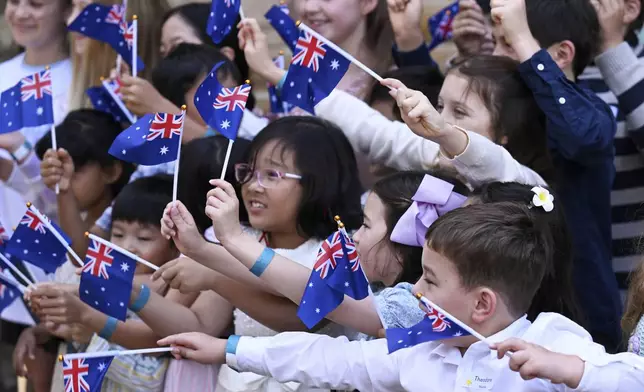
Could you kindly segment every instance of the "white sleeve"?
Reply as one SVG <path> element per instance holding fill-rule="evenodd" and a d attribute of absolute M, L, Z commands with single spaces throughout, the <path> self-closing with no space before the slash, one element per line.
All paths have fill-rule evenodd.
<path fill-rule="evenodd" d="M 298 332 L 287 332 L 271 337 L 252 338 L 248 337 L 241 337 L 233 350 L 227 350 L 227 364 L 232 368 L 242 372 L 249 372 L 270 376 L 283 383 L 293 381 L 317 388 L 343 390 L 379 391 L 386 392 L 402 389 L 399 372 L 400 355 L 388 355 L 386 340 L 362 341 L 348 341 L 346 337 L 332 338 L 328 336 Z"/>
<path fill-rule="evenodd" d="M 466 181 L 475 188 L 483 184 L 496 181 L 503 182 L 516 182 L 531 185 L 546 185 L 546 183 L 539 174 L 515 160 L 509 152 L 503 147 L 476 133 L 467 131 L 469 141 L 465 150 L 459 155 L 450 160 L 446 158 Z"/>
<path fill-rule="evenodd" d="M 585 367 L 583 376 L 579 386 L 573 391 L 588 392 L 625 392 L 644 391 L 644 358 L 632 353 L 621 353 L 614 355 L 606 354 L 582 358 L 585 362 Z"/>
<path fill-rule="evenodd" d="M 337 125 L 345 134 L 355 149 L 368 156 L 372 162 L 383 164 L 388 167 L 399 170 L 425 170 L 435 165 L 439 152 L 439 145 L 414 134 L 404 123 L 388 119 L 362 101 L 345 92 L 336 89 L 316 106 L 316 115 Z"/>

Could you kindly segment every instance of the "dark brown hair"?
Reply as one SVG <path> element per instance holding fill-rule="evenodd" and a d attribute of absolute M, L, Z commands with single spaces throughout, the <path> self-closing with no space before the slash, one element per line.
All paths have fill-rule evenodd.
<path fill-rule="evenodd" d="M 379 64 L 375 71 L 382 73 L 387 70 L 392 62 L 391 48 L 393 43 L 393 31 L 390 22 L 386 0 L 379 0 L 376 8 L 366 16 L 366 46 L 378 56 Z"/>
<path fill-rule="evenodd" d="M 414 283 L 422 276 L 422 247 L 409 246 L 390 241 L 391 235 L 395 226 L 401 217 L 408 209 L 413 202 L 412 198 L 416 193 L 426 174 L 428 174 L 454 185 L 454 191 L 464 196 L 468 195 L 469 191 L 466 186 L 452 176 L 437 170 L 431 172 L 413 171 L 399 172 L 388 176 L 375 183 L 372 190 L 381 200 L 385 208 L 385 221 L 387 229 L 386 235 L 381 242 L 386 242 L 390 243 L 397 262 L 402 265 L 402 271 L 393 285 L 403 282 Z"/>
<path fill-rule="evenodd" d="M 427 236 L 427 246 L 454 263 L 464 287 L 470 289 L 481 286 L 487 286 L 501 295 L 510 312 L 518 317 L 528 310 L 552 259 L 553 242 L 549 226 L 534 218 L 528 207 L 513 203 L 493 203 L 468 206 L 454 210 L 439 218 L 429 229 Z"/>
<path fill-rule="evenodd" d="M 518 162 L 532 169 L 540 175 L 546 182 L 551 183 L 554 179 L 554 170 L 548 151 L 546 141 L 546 117 L 535 101 L 532 91 L 528 88 L 519 74 L 518 67 L 519 63 L 505 56 L 480 55 L 468 59 L 452 68 L 449 72 L 457 72 L 469 80 L 468 93 L 471 91 L 478 95 L 490 113 L 495 142 L 502 145 L 503 137 L 507 137 L 507 142 L 503 145 Z"/>
<path fill-rule="evenodd" d="M 642 261 L 636 270 L 631 273 L 625 311 L 621 323 L 622 329 L 627 339 L 628 339 L 635 329 L 640 319 L 644 314 L 644 261 Z"/>

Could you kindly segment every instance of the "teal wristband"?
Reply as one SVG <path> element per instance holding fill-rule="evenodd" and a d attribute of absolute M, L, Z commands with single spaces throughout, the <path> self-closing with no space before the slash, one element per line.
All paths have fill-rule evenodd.
<path fill-rule="evenodd" d="M 272 260 L 275 254 L 274 250 L 268 247 L 265 247 L 261 254 L 254 264 L 250 270 L 255 276 L 260 277 L 268 266 Z"/>
<path fill-rule="evenodd" d="M 144 284 L 141 285 L 141 290 L 138 296 L 134 302 L 130 307 L 130 311 L 131 310 L 136 313 L 140 312 L 148 302 L 150 295 L 150 290 L 148 286 Z"/>
<path fill-rule="evenodd" d="M 276 86 L 276 90 L 281 94 L 281 92 L 282 90 L 288 74 L 288 71 L 284 73 L 284 74 Z"/>
<path fill-rule="evenodd" d="M 240 336 L 236 335 L 231 335 L 227 340 L 225 351 L 226 354 L 231 354 L 235 355 L 240 340 Z"/>
<path fill-rule="evenodd" d="M 117 319 L 113 317 L 108 317 L 108 318 L 105 325 L 102 330 L 98 333 L 99 336 L 108 341 L 110 340 L 117 326 Z"/>

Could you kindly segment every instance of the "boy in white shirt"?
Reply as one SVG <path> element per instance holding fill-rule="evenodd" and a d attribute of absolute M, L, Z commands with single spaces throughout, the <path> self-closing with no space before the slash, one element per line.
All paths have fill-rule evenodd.
<path fill-rule="evenodd" d="M 543 352 L 523 346 L 503 346 L 502 350 L 518 350 L 511 369 L 509 356 L 501 356 L 485 343 L 471 336 L 424 343 L 388 354 L 386 340 L 358 341 L 301 333 L 285 333 L 266 338 L 230 337 L 227 341 L 196 333 L 177 335 L 160 340 L 159 345 L 175 345 L 173 355 L 205 363 L 226 363 L 239 371 L 248 371 L 272 376 L 280 381 L 295 381 L 315 387 L 343 390 L 357 389 L 363 391 L 460 391 L 483 390 L 496 392 L 553 391 L 637 391 L 644 385 L 644 367 L 627 356 L 609 356 L 602 347 L 592 342 L 590 335 L 581 327 L 561 315 L 550 313 L 541 314 L 532 324 L 525 315 L 545 273 L 551 269 L 552 237 L 548 226 L 542 226 L 534 220 L 528 209 L 542 205 L 538 201 L 527 207 L 513 202 L 470 206 L 454 210 L 438 219 L 429 229 L 423 253 L 423 275 L 412 290 L 428 298 L 493 343 L 500 343 L 510 338 L 517 337 L 565 355 L 555 357 L 558 365 L 530 375 L 534 377 L 552 378 L 553 382 L 538 378 L 524 380 L 520 374 L 513 371 L 531 365 L 521 359 L 531 355 L 543 356 Z"/>

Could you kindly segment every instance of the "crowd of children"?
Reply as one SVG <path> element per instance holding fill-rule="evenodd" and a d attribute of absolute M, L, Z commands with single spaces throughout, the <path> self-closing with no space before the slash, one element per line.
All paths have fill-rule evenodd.
<path fill-rule="evenodd" d="M 341 80 L 326 91 L 308 79 L 315 113 L 289 102 L 270 113 L 248 92 L 234 143 L 225 124 L 217 127 L 202 113 L 201 88 L 214 78 L 229 93 L 252 75 L 268 82 L 275 101 L 288 96 L 294 72 L 275 61 L 259 22 L 241 12 L 223 40 L 212 40 L 217 7 L 240 7 L 239 0 L 220 0 L 169 7 L 165 0 L 7 0 L 4 16 L 21 54 L 0 64 L 0 92 L 45 69 L 49 72 L 53 123 L 3 132 L 8 100 L 0 98 L 0 253 L 14 256 L 0 263 L 0 338 L 13 351 L 0 354 L 35 392 L 158 391 L 243 392 L 312 391 L 644 391 L 644 220 L 640 211 L 644 198 L 644 45 L 642 0 L 457 0 L 430 20 L 431 44 L 422 32 L 423 0 L 291 0 L 279 6 L 286 19 L 299 20 L 309 42 L 285 43 L 295 52 L 293 63 L 308 61 L 317 72 L 327 51 L 341 51 L 352 63 Z M 153 165 L 138 164 L 112 151 L 124 133 L 157 113 L 182 114 L 178 159 Z M 28 214 L 44 215 L 42 233 L 60 231 L 55 239 L 66 246 L 67 260 L 49 272 L 9 250 Z M 134 25 L 133 59 L 125 59 L 117 48 L 70 26 L 90 13 L 90 6 L 106 6 Z M 86 270 L 107 280 L 109 267 L 134 276 L 105 305 L 87 300 Z M 15 276 L 4 271 L 13 263 L 29 277 L 16 301 L 31 322 L 16 323 L 3 303 Z M 342 293 L 312 290 L 341 268 L 343 259 L 366 288 L 361 296 L 347 277 Z M 120 109 L 136 121 L 127 121 L 89 97 L 90 87 L 117 85 Z M 440 67 L 430 56 L 438 38 L 454 40 L 458 52 Z M 96 259 L 99 247 L 112 251 L 107 268 Z M 318 45 L 311 59 L 296 53 L 307 45 Z M 95 369 L 89 358 L 111 357 Z M 133 271 L 116 254 L 136 260 Z M 85 373 L 70 373 L 72 364 L 85 367 Z M 121 308 L 123 317 L 114 317 L 108 307 Z M 137 55 L 146 68 L 136 70 Z M 423 340 L 425 333 L 443 336 Z"/>

